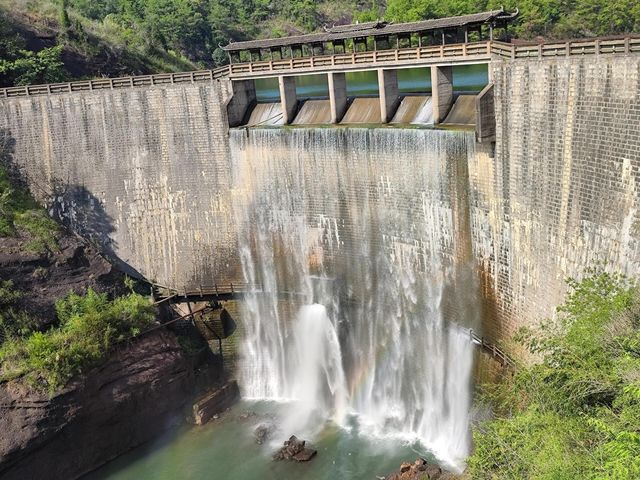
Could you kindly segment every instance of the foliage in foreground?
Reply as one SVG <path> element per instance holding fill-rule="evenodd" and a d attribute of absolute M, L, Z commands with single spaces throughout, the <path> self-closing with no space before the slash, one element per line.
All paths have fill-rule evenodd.
<path fill-rule="evenodd" d="M 73 376 L 84 372 L 99 363 L 115 344 L 137 335 L 155 321 L 155 309 L 144 296 L 133 293 L 110 301 L 105 294 L 99 294 L 90 289 L 83 297 L 72 293 L 55 303 L 59 325 L 45 332 L 36 331 L 24 336 L 16 336 L 5 341 L 0 348 L 0 381 L 23 377 L 34 387 L 46 389 L 51 393 L 64 386 Z"/>
<path fill-rule="evenodd" d="M 5 169 L 0 164 L 0 237 L 14 236 L 21 232 L 27 239 L 23 246 L 25 250 L 35 253 L 43 253 L 47 250 L 57 250 L 57 235 L 59 231 L 57 223 L 47 215 L 46 211 L 37 204 L 24 188 L 14 187 Z"/>
<path fill-rule="evenodd" d="M 486 386 L 483 397 L 494 406 L 497 417 L 479 426 L 474 433 L 476 449 L 469 461 L 469 471 L 473 479 L 547 479 L 552 480 L 595 479 L 628 480 L 640 478 L 640 291 L 621 276 L 589 271 L 590 275 L 581 282 L 570 281 L 571 292 L 565 304 L 559 308 L 559 321 L 547 322 L 538 329 L 521 331 L 519 338 L 533 354 L 540 355 L 542 360 L 539 364 L 522 368 L 511 378 L 498 385 Z"/>

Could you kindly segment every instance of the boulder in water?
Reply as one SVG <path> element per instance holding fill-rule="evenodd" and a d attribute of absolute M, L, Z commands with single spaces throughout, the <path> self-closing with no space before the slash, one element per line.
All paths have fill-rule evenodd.
<path fill-rule="evenodd" d="M 274 460 L 292 460 L 302 462 L 311 460 L 317 453 L 316 450 L 306 447 L 306 441 L 298 439 L 294 434 L 289 439 L 284 442 L 284 446 L 273 455 Z"/>
<path fill-rule="evenodd" d="M 263 424 L 258 425 L 254 431 L 254 435 L 256 440 L 256 443 L 260 445 L 266 442 L 273 433 L 275 429 L 274 424 Z"/>
<path fill-rule="evenodd" d="M 417 458 L 414 463 L 404 462 L 401 465 L 399 471 L 393 473 L 384 478 L 387 480 L 444 480 L 445 475 L 449 475 L 448 472 L 444 472 L 438 465 L 430 464 L 423 458 Z M 455 474 L 445 478 L 451 479 L 456 478 Z"/>

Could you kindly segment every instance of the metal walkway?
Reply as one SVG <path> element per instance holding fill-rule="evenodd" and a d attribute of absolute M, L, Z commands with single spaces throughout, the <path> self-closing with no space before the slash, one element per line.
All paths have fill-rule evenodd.
<path fill-rule="evenodd" d="M 200 286 L 194 289 L 178 289 L 155 284 L 152 284 L 152 295 L 155 302 L 160 303 L 166 302 L 170 303 L 193 302 L 226 301 L 241 298 L 249 293 L 261 292 L 261 285 L 245 283 L 226 283 L 224 284 L 215 284 L 212 286 Z"/>

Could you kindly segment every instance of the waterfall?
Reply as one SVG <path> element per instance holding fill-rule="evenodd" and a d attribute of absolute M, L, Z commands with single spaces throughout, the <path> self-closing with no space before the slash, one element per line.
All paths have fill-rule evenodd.
<path fill-rule="evenodd" d="M 260 287 L 243 302 L 244 335 L 239 380 L 245 397 L 293 400 L 289 428 L 311 428 L 329 418 L 341 425 L 347 413 L 358 419 L 362 430 L 375 435 L 395 435 L 419 440 L 446 464 L 461 469 L 470 446 L 468 422 L 473 352 L 467 328 L 477 328 L 479 305 L 471 262 L 466 167 L 468 156 L 474 154 L 473 133 L 427 130 L 344 128 L 298 129 L 231 130 L 231 140 L 234 214 L 237 222 L 244 280 Z"/>

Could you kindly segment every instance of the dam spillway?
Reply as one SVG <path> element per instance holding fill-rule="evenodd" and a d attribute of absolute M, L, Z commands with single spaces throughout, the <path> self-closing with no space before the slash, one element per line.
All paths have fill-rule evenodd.
<path fill-rule="evenodd" d="M 471 272 L 469 217 L 466 203 L 466 162 L 476 149 L 473 133 L 423 130 L 343 128 L 339 129 L 257 129 L 231 130 L 233 216 L 239 226 L 239 245 L 245 281 L 263 286 L 263 291 L 248 296 L 243 308 L 245 334 L 239 375 L 243 392 L 247 397 L 292 400 L 297 403 L 292 417 L 296 431 L 313 428 L 313 418 L 330 418 L 341 424 L 347 414 L 356 415 L 371 434 L 406 436 L 419 439 L 445 462 L 460 468 L 469 448 L 468 416 L 473 352 L 467 329 L 478 325 L 480 309 L 478 291 Z M 298 301 L 282 305 L 281 292 L 299 292 Z M 314 348 L 304 346 L 304 334 L 314 336 Z M 316 326 L 311 329 L 309 316 L 315 317 Z"/>

